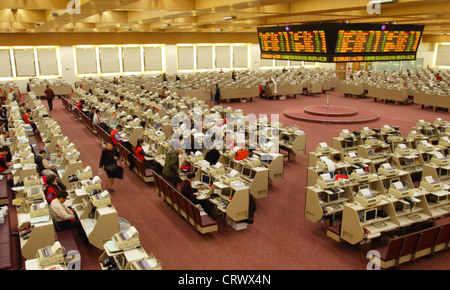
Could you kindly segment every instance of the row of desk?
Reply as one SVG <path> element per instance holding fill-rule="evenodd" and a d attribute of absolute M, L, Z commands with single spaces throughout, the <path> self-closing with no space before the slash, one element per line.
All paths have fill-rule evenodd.
<path fill-rule="evenodd" d="M 243 116 L 242 112 L 234 112 L 229 108 L 218 106 L 211 108 L 205 105 L 203 101 L 193 98 L 169 97 L 161 100 L 158 95 L 142 96 L 131 93 L 125 93 L 125 99 L 119 103 L 117 108 L 111 105 L 118 101 L 116 96 L 99 94 L 105 101 L 101 104 L 96 97 L 77 89 L 71 99 L 76 103 L 83 98 L 86 102 L 86 106 L 91 105 L 102 110 L 104 119 L 110 127 L 120 124 L 124 128 L 120 133 L 132 147 L 136 146 L 137 139 L 142 138 L 145 144 L 142 148 L 154 158 L 146 158 L 146 162 L 152 162 L 161 168 L 165 165 L 165 155 L 171 148 L 170 142 L 173 134 L 184 135 L 185 139 L 191 140 L 191 135 L 195 139 L 204 137 L 207 133 L 219 128 L 215 126 L 227 116 L 227 125 L 234 129 L 238 127 L 239 119 Z M 284 166 L 285 156 L 272 148 L 256 147 L 251 158 L 238 159 L 238 152 L 225 147 L 219 150 L 220 154 L 217 164 L 213 165 L 204 160 L 210 148 L 201 147 L 198 151 L 189 153 L 186 149 L 180 161 L 180 168 L 189 168 L 195 172 L 194 187 L 199 186 L 202 200 L 214 201 L 211 195 L 225 196 L 226 202 L 214 204 L 215 208 L 236 224 L 248 218 L 249 194 L 256 198 L 268 197 L 270 180 L 280 180 L 284 178 Z M 246 138 L 239 147 L 248 150 L 252 141 L 258 142 L 258 138 L 263 137 L 274 142 L 277 148 L 291 152 L 290 156 L 304 153 L 306 135 L 295 127 L 282 128 L 282 124 L 268 124 L 267 120 L 260 120 L 256 121 L 256 127 L 266 128 L 263 135 L 259 132 L 249 130 L 249 123 L 244 125 Z M 189 114 L 193 111 L 199 113 L 192 118 L 200 117 L 204 119 L 201 129 L 195 132 L 189 130 L 183 131 L 186 127 L 174 121 L 182 113 Z M 233 187 L 239 187 L 239 191 L 233 191 Z M 227 143 L 225 133 L 223 142 Z M 272 130 L 278 132 L 272 136 Z M 140 125 L 145 121 L 145 128 Z M 128 118 L 134 116 L 139 119 Z"/>
<path fill-rule="evenodd" d="M 432 70 L 404 70 L 402 71 L 387 72 L 381 71 L 360 71 L 352 73 L 351 76 L 340 84 L 340 91 L 346 95 L 371 97 L 375 100 L 379 99 L 393 101 L 398 104 L 400 102 L 411 102 L 425 106 L 430 106 L 435 109 L 440 108 L 448 109 L 450 105 L 448 101 L 449 93 L 449 74 Z M 440 80 L 435 76 L 439 74 Z"/>
<path fill-rule="evenodd" d="M 227 101 L 233 99 L 251 99 L 259 96 L 260 86 L 264 88 L 266 81 L 274 82 L 273 95 L 294 95 L 306 93 L 315 94 L 334 89 L 339 86 L 339 81 L 334 72 L 330 70 L 318 68 L 312 69 L 298 68 L 300 69 L 291 69 L 285 72 L 281 70 L 269 70 L 258 72 L 244 71 L 240 71 L 235 82 L 231 80 L 231 77 L 219 73 L 207 72 L 187 74 L 183 76 L 180 81 L 162 81 L 159 76 L 124 76 L 119 78 L 119 84 L 113 82 L 113 77 L 90 78 L 86 78 L 76 83 L 77 88 L 82 88 L 85 92 L 94 91 L 99 88 L 113 93 L 120 92 L 120 88 L 124 83 L 133 86 L 131 90 L 138 91 L 142 89 L 154 92 L 161 93 L 164 86 L 172 92 L 176 92 L 180 97 L 191 97 L 200 100 L 211 100 L 215 93 L 215 84 L 218 83 L 221 91 L 221 101 Z"/>
<path fill-rule="evenodd" d="M 144 100 L 140 99 L 140 106 L 135 106 L 136 102 L 132 98 L 136 96 L 129 96 L 130 102 L 124 101 L 119 105 L 118 110 L 123 109 L 124 111 L 115 111 L 109 103 L 101 104 L 92 96 L 80 94 L 76 91 L 73 97 L 76 101 L 81 97 L 85 98 L 88 104 L 98 107 L 106 106 L 108 110 L 104 115 L 109 122 L 110 128 L 120 123 L 124 129 L 121 133 L 135 147 L 137 138 L 143 138 L 145 143 L 144 150 L 154 156 L 154 161 L 163 167 L 165 154 L 171 147 L 169 140 L 174 133 L 182 135 L 181 127 L 172 124 L 169 117 L 175 118 L 183 109 L 185 102 L 189 103 L 191 99 L 180 98 L 178 101 L 164 103 L 164 107 L 158 102 L 143 106 Z M 266 132 L 264 136 L 271 141 L 282 150 L 289 151 L 292 155 L 303 154 L 306 143 L 305 134 L 295 127 L 279 128 L 273 128 L 279 130 L 275 136 L 271 136 L 271 127 L 265 120 Z M 196 138 L 201 138 L 213 130 L 216 122 L 222 122 L 225 116 L 234 116 L 232 109 L 216 106 L 211 109 L 200 110 L 200 117 L 204 117 L 202 131 L 191 134 Z M 263 155 L 264 162 L 258 162 L 268 164 L 270 180 L 283 179 L 283 155 L 271 148 L 265 148 L 261 145 L 260 150 L 253 151 L 262 153 L 254 155 L 261 160 L 260 156 Z M 257 144 L 261 132 L 253 131 L 249 134 L 248 124 L 245 129 L 248 136 L 241 148 L 247 150 L 253 141 Z M 225 149 L 227 145 L 223 144 L 220 162 L 226 166 L 236 153 Z M 252 190 L 257 198 L 262 196 L 262 190 Z M 204 159 L 209 149 L 201 151 L 200 159 Z M 130 116 L 134 115 L 140 117 L 139 120 L 127 119 L 126 115 Z M 146 129 L 139 125 L 142 120 L 146 123 Z M 231 125 L 232 117 L 228 117 L 227 126 Z M 205 108 L 201 101 L 196 105 L 200 108 Z M 189 141 L 191 137 L 189 133 L 185 138 Z M 265 189 L 269 178 L 265 178 Z M 267 190 L 264 190 L 264 196 L 267 196 Z M 187 165 L 194 164 L 180 164 L 180 167 Z M 188 155 L 183 160 L 189 160 Z M 242 117 L 242 113 L 236 117 Z"/>
<path fill-rule="evenodd" d="M 28 83 L 27 85 L 32 93 L 36 96 L 39 97 L 44 97 L 46 96 L 45 91 L 47 89 L 47 85 L 53 90 L 56 96 L 64 96 L 72 94 L 73 90 L 72 86 L 65 81 L 61 79 L 50 80 L 44 79 L 31 79 Z"/>
<path fill-rule="evenodd" d="M 450 142 L 449 144 L 450 128 L 447 122 L 437 118 L 433 124 L 420 120 L 405 138 L 397 128 L 386 126 L 374 131 L 366 127 L 359 132 L 349 132 L 343 129 L 337 138 L 333 138 L 333 146 L 329 146 L 324 142 L 319 144 L 315 152 L 309 154 L 305 217 L 313 223 L 321 221 L 329 223 L 328 236 L 338 241 L 345 241 L 351 244 L 365 243 L 375 239 L 384 239 L 390 235 L 406 233 L 409 229 L 450 215 Z"/>
<path fill-rule="evenodd" d="M 66 187 L 70 197 L 66 202 L 67 206 L 73 209 L 80 221 L 89 243 L 106 252 L 105 246 L 106 242 L 118 245 L 113 251 L 115 256 L 141 247 L 137 234 L 111 242 L 118 235 L 122 234 L 117 212 L 113 206 L 108 191 L 102 191 L 101 180 L 97 177 L 92 178 L 92 171 L 89 167 L 83 168 L 79 153 L 73 143 L 69 143 L 68 138 L 63 136 L 60 127 L 48 114 L 45 109 L 40 109 L 35 119 L 46 151 L 51 160 L 56 166 L 59 177 Z M 24 180 L 25 188 L 16 188 L 16 203 L 20 198 L 19 219 L 19 229 L 27 226 L 28 216 L 33 213 L 27 213 L 29 208 L 33 209 L 35 206 L 24 206 L 29 204 L 30 192 L 27 199 L 24 194 L 25 191 L 30 191 L 41 200 L 40 207 L 42 214 L 37 217 L 39 221 L 34 225 L 27 239 L 21 242 L 22 246 L 22 254 L 27 260 L 27 269 L 37 269 L 61 267 L 65 270 L 65 265 L 61 265 L 60 253 L 60 246 L 55 238 L 53 222 L 49 215 L 49 206 L 46 202 L 42 190 L 42 185 L 34 163 L 31 170 L 23 165 L 25 159 L 28 165 L 34 162 L 34 156 L 29 155 L 21 159 L 21 170 L 16 181 Z M 40 107 L 40 101 L 31 93 L 27 98 L 28 105 L 34 108 Z M 24 150 L 21 142 L 13 142 L 13 149 L 17 143 L 18 156 L 25 156 L 29 152 Z M 137 239 L 139 243 L 135 241 L 132 246 L 128 245 L 130 239 Z M 140 260 L 149 259 L 149 255 L 141 255 Z M 58 265 L 49 265 L 51 261 L 58 261 Z M 32 190 L 29 188 L 30 182 L 34 182 Z M 43 252 L 47 254 L 43 257 L 39 254 Z M 15 109 L 13 115 L 18 116 Z M 135 255 L 135 261 L 140 257 Z M 14 136 L 20 135 L 16 131 Z M 145 253 L 142 248 L 140 252 Z M 73 181 L 75 176 L 77 181 Z M 102 260 L 98 261 L 102 264 Z"/>

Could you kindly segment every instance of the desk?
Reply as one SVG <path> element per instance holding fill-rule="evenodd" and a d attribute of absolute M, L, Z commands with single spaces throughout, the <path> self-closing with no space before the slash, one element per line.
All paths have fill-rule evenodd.
<path fill-rule="evenodd" d="M 385 100 L 390 100 L 395 101 L 397 105 L 398 103 L 399 102 L 406 102 L 408 99 L 408 94 L 406 90 L 402 89 L 397 89 L 381 88 L 370 86 L 369 85 L 368 90 L 366 96 L 374 98 L 375 102 L 378 98 Z"/>
<path fill-rule="evenodd" d="M 50 216 L 48 216 L 48 221 L 46 222 L 33 223 L 29 213 L 22 213 L 17 215 L 18 219 L 18 229 L 20 230 L 24 228 L 32 226 L 33 228 L 27 240 L 19 237 L 22 256 L 26 259 L 32 259 L 36 257 L 37 250 L 45 247 L 53 245 L 55 241 L 55 235 L 54 226 L 52 220 Z"/>
<path fill-rule="evenodd" d="M 359 84 L 353 84 L 345 83 L 345 82 L 341 84 L 339 88 L 341 93 L 343 93 L 345 96 L 350 95 L 359 96 L 363 96 L 365 92 L 364 87 L 363 85 Z"/>
<path fill-rule="evenodd" d="M 434 107 L 434 111 L 436 111 L 436 108 L 445 108 L 450 109 L 450 96 L 444 95 L 430 94 L 418 92 L 417 91 L 414 95 L 414 103 L 419 104 L 421 104 L 423 109 L 423 106 L 432 106 Z"/>

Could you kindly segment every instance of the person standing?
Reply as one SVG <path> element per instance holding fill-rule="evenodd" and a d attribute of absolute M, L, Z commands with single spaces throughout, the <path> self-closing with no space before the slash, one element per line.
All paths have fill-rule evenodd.
<path fill-rule="evenodd" d="M 174 142 L 171 149 L 166 153 L 164 166 L 162 172 L 162 173 L 166 178 L 171 186 L 177 189 L 179 177 L 179 160 L 178 156 L 181 150 L 181 144 Z"/>
<path fill-rule="evenodd" d="M 215 93 L 214 97 L 217 104 L 220 104 L 220 101 L 221 95 L 220 89 L 217 83 L 215 89 Z"/>
<path fill-rule="evenodd" d="M 115 178 L 122 179 L 123 177 L 123 168 L 117 165 L 117 161 L 120 156 L 118 151 L 114 147 L 112 143 L 108 142 L 106 145 L 106 149 L 103 150 L 100 161 L 98 171 L 104 170 L 106 172 L 108 179 L 108 191 L 115 192 L 113 188 Z"/>
<path fill-rule="evenodd" d="M 49 111 L 52 111 L 53 109 L 53 100 L 55 96 L 54 92 L 47 84 L 46 89 L 44 92 L 46 96 L 47 102 L 49 107 Z"/>

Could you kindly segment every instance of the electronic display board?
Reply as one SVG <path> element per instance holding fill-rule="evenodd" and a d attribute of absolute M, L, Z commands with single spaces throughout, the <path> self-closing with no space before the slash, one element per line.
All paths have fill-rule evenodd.
<path fill-rule="evenodd" d="M 258 34 L 261 51 L 261 58 L 288 60 L 299 60 L 317 62 L 352 62 L 375 61 L 404 60 L 415 60 L 418 48 L 424 29 L 424 25 L 398 25 L 328 23 L 330 24 L 280 26 L 270 27 L 258 27 Z"/>

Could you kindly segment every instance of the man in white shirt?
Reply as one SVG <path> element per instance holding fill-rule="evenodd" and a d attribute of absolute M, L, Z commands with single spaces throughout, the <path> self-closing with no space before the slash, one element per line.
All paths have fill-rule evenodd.
<path fill-rule="evenodd" d="M 62 230 L 67 229 L 72 229 L 77 228 L 81 234 L 82 228 L 79 220 L 75 216 L 74 212 L 65 205 L 64 204 L 67 199 L 68 195 L 67 191 L 62 191 L 58 193 L 57 198 L 52 201 L 50 205 L 50 212 L 52 217 L 58 228 Z"/>
<path fill-rule="evenodd" d="M 100 127 L 108 133 L 110 132 L 110 130 L 108 126 L 102 121 L 100 114 L 100 110 L 98 109 L 97 109 L 94 115 L 93 119 L 93 123 L 96 125 Z"/>
<path fill-rule="evenodd" d="M 6 140 L 8 137 L 9 136 L 8 131 L 2 131 L 0 137 L 0 148 L 4 146 L 7 146 Z"/>

